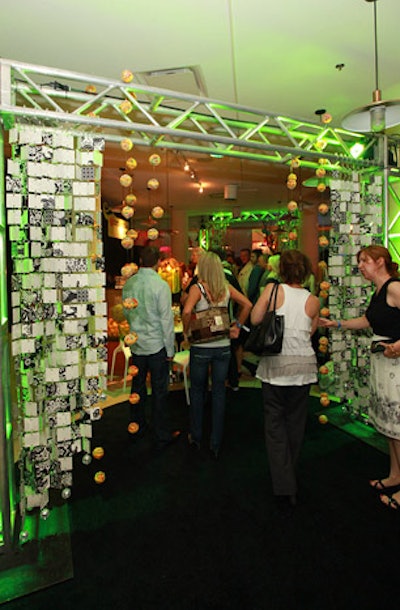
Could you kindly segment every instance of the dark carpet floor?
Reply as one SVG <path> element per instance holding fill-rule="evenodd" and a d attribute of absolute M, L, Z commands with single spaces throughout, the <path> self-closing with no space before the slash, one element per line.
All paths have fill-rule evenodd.
<path fill-rule="evenodd" d="M 74 570 L 73 579 L 8 603 L 4 607 L 10 610 L 40 609 L 225 610 L 304 610 L 377 609 L 397 606 L 400 598 L 399 569 L 400 514 L 383 506 L 368 484 L 368 478 L 386 476 L 388 466 L 388 456 L 336 427 L 319 424 L 317 414 L 321 407 L 316 399 L 310 398 L 310 410 L 304 446 L 299 465 L 299 503 L 291 516 L 285 516 L 278 511 L 273 500 L 263 437 L 263 419 L 260 390 L 241 388 L 239 392 L 229 394 L 226 418 L 225 440 L 219 461 L 212 461 L 205 445 L 197 455 L 191 453 L 184 438 L 160 454 L 155 453 L 149 439 L 133 442 L 126 430 L 129 419 L 127 403 L 108 408 L 95 426 L 93 446 L 103 445 L 105 458 L 88 466 L 77 463 L 74 475 L 75 483 L 70 504 L 71 536 Z M 187 432 L 187 409 L 182 391 L 169 396 L 173 427 Z M 107 480 L 101 487 L 93 482 L 93 474 L 100 469 L 106 472 Z M 207 410 L 206 431 L 209 426 L 209 414 Z"/>

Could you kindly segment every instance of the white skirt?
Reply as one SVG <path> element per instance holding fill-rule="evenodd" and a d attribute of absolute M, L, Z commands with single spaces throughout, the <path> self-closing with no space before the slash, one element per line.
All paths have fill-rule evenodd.
<path fill-rule="evenodd" d="M 392 359 L 384 357 L 382 353 L 371 354 L 370 365 L 370 373 L 371 401 L 368 410 L 369 419 L 376 429 L 378 431 L 387 437 L 400 440 L 400 358 Z"/>

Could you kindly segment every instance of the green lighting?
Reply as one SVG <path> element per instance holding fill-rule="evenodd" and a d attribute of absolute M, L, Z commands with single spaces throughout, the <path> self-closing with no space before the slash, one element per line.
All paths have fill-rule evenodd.
<path fill-rule="evenodd" d="M 218 212 L 211 217 L 213 222 L 222 220 L 231 222 L 256 221 L 271 221 L 275 222 L 284 216 L 286 217 L 288 213 L 286 206 L 285 208 L 272 210 L 260 210 L 242 211 L 240 217 L 234 218 L 232 212 Z M 294 221 L 298 218 L 297 212 L 291 215 Z"/>
<path fill-rule="evenodd" d="M 360 157 L 360 156 L 364 151 L 364 145 L 360 143 L 355 143 L 350 149 L 350 153 L 354 159 L 356 159 Z"/>
<path fill-rule="evenodd" d="M 199 245 L 202 249 L 207 250 L 208 250 L 209 246 L 209 233 L 207 229 L 203 228 L 201 228 L 199 232 Z"/>

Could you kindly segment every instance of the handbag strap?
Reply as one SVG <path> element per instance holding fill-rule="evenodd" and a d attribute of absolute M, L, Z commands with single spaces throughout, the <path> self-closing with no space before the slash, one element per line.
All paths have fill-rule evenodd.
<path fill-rule="evenodd" d="M 197 285 L 202 295 L 203 295 L 207 302 L 209 306 L 209 308 L 212 307 L 218 308 L 225 307 L 225 306 L 216 305 L 211 302 L 203 285 L 199 282 L 197 282 Z"/>
<path fill-rule="evenodd" d="M 279 283 L 275 282 L 270 295 L 266 311 L 276 311 L 277 294 L 278 294 Z M 270 309 L 271 303 L 273 298 L 273 305 L 272 309 Z"/>
<path fill-rule="evenodd" d="M 208 297 L 208 296 L 204 287 L 199 281 L 197 284 L 197 287 L 198 285 L 200 291 L 206 300 L 209 306 L 213 305 Z"/>

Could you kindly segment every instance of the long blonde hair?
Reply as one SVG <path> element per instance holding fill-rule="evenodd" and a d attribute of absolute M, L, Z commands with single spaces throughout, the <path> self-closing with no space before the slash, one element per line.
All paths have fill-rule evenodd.
<path fill-rule="evenodd" d="M 225 296 L 227 283 L 221 261 L 218 255 L 212 252 L 205 252 L 199 257 L 198 268 L 198 273 L 199 281 L 206 283 L 211 296 L 212 301 L 217 302 Z"/>

